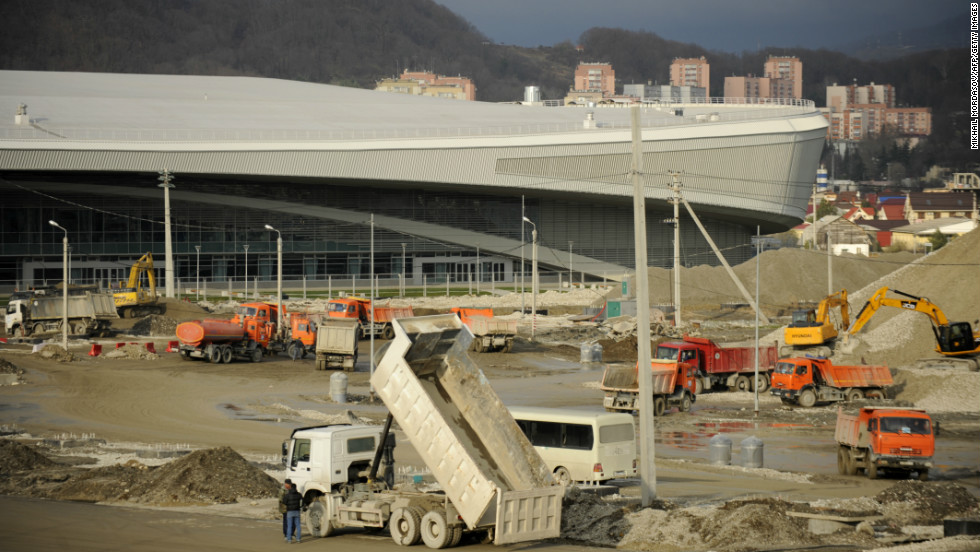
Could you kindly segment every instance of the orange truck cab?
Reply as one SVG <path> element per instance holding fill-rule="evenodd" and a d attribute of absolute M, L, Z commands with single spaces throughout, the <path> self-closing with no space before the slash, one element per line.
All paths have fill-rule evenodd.
<path fill-rule="evenodd" d="M 893 383 L 890 371 L 887 366 L 847 365 L 835 365 L 828 359 L 820 357 L 797 357 L 780 359 L 773 372 L 771 394 L 778 397 L 786 404 L 798 404 L 804 407 L 812 407 L 818 402 L 852 401 L 866 398 L 876 400 L 885 398 L 885 388 Z"/>
<path fill-rule="evenodd" d="M 332 299 L 327 304 L 327 315 L 332 318 L 338 318 L 357 319 L 360 323 L 358 339 L 373 333 L 376 337 L 392 340 L 395 336 L 394 328 L 391 322 L 396 318 L 406 318 L 414 316 L 412 307 L 377 306 L 370 299 L 354 297 Z"/>
<path fill-rule="evenodd" d="M 677 406 L 681 412 L 689 411 L 696 398 L 696 389 L 697 367 L 684 362 L 679 363 L 665 360 L 653 359 L 651 363 L 653 403 L 654 415 L 659 416 L 664 414 L 669 407 Z M 607 365 L 600 386 L 605 395 L 603 403 L 605 409 L 610 412 L 619 410 L 634 411 L 639 409 L 639 369 L 638 364 L 633 366 Z"/>
<path fill-rule="evenodd" d="M 279 340 L 277 335 L 278 321 L 278 307 L 275 303 L 255 302 L 240 305 L 231 321 L 242 326 L 245 330 L 248 337 L 265 349 L 281 349 L 278 345 Z M 282 314 L 286 316 L 285 307 Z"/>
<path fill-rule="evenodd" d="M 875 407 L 865 407 L 854 413 L 848 413 L 839 408 L 835 436 L 838 446 L 838 472 L 845 475 L 855 475 L 859 469 L 864 469 L 867 476 L 872 479 L 877 478 L 882 470 L 901 471 L 910 474 L 916 472 L 920 480 L 927 481 L 929 469 L 933 466 L 932 458 L 934 454 L 936 429 L 930 417 L 923 409 Z"/>

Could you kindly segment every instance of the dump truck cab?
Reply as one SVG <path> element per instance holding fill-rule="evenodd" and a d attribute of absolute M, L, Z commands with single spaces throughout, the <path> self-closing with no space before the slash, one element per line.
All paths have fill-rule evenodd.
<path fill-rule="evenodd" d="M 778 390 L 794 391 L 798 392 L 807 387 L 821 382 L 821 378 L 818 365 L 814 359 L 802 358 L 789 358 L 778 361 L 772 377 L 773 394 Z"/>
<path fill-rule="evenodd" d="M 383 432 L 383 426 L 352 425 L 342 424 L 299 428 L 293 431 L 290 438 L 282 444 L 282 460 L 287 476 L 295 485 L 307 504 L 318 496 L 328 494 L 344 486 L 366 481 Z"/>
<path fill-rule="evenodd" d="M 278 324 L 278 305 L 262 302 L 241 304 L 237 309 L 236 313 L 231 322 L 242 326 L 249 338 L 264 348 L 269 348 L 270 342 L 276 339 Z"/>
<path fill-rule="evenodd" d="M 879 407 L 863 407 L 856 413 L 848 413 L 839 409 L 835 437 L 840 447 L 839 456 L 839 471 L 852 476 L 860 468 L 864 468 L 869 478 L 877 478 L 881 470 L 917 472 L 920 480 L 926 480 L 933 464 L 932 459 L 935 452 L 935 428 L 930 416 L 923 409 Z"/>
<path fill-rule="evenodd" d="M 349 318 L 356 319 L 363 323 L 367 323 L 367 314 L 371 301 L 368 299 L 352 297 L 331 299 L 327 305 L 327 313 L 330 318 Z"/>

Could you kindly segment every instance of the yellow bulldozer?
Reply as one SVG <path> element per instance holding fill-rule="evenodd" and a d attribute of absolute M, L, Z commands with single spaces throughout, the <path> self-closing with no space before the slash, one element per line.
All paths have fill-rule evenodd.
<path fill-rule="evenodd" d="M 152 252 L 148 252 L 134 263 L 131 268 L 129 278 L 124 287 L 122 281 L 119 288 L 112 290 L 117 311 L 121 318 L 135 318 L 155 314 L 162 314 L 164 308 L 158 302 L 153 264 Z"/>
<path fill-rule="evenodd" d="M 813 353 L 819 356 L 830 356 L 832 351 L 831 345 L 837 338 L 839 334 L 845 332 L 849 325 L 849 308 L 846 289 L 832 294 L 821 300 L 816 309 L 805 309 L 793 311 L 792 322 L 784 329 L 784 340 L 786 344 L 780 351 L 780 356 L 798 355 L 805 351 Z M 831 315 L 833 308 L 840 308 L 840 317 L 836 321 Z"/>

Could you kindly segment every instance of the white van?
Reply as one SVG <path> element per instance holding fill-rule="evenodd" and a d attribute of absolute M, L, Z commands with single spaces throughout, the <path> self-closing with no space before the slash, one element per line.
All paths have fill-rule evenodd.
<path fill-rule="evenodd" d="M 611 479 L 635 477 L 637 473 L 637 456 L 634 421 L 632 415 L 624 413 L 599 413 L 580 410 L 514 406 L 508 408 L 519 426 L 545 462 L 552 470 L 556 480 L 565 485 L 575 482 L 598 483 Z"/>

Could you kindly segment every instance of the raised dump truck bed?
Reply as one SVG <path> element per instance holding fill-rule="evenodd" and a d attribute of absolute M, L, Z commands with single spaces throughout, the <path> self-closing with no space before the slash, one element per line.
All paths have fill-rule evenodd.
<path fill-rule="evenodd" d="M 525 436 L 477 366 L 466 356 L 474 336 L 453 314 L 394 320 L 396 335 L 371 378 L 372 384 L 469 529 L 493 528 L 495 544 L 559 537 L 563 487 L 555 485 L 548 468 Z"/>

